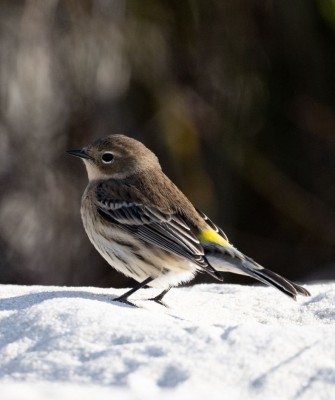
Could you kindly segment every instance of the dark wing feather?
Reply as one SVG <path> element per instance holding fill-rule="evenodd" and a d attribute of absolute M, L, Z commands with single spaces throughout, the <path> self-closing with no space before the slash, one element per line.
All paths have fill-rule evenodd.
<path fill-rule="evenodd" d="M 154 207 L 148 206 L 135 202 L 129 202 L 121 200 L 110 200 L 106 197 L 106 193 L 102 194 L 100 190 L 97 197 L 97 205 L 100 215 L 109 221 L 118 224 L 124 229 L 132 233 L 136 236 L 144 241 L 158 246 L 163 249 L 182 257 L 186 258 L 201 267 L 201 269 L 212 275 L 218 279 L 222 280 L 221 276 L 209 265 L 204 255 L 204 251 L 202 246 L 181 215 L 177 213 L 171 214 L 165 213 Z"/>
<path fill-rule="evenodd" d="M 196 209 L 199 214 L 213 230 L 222 236 L 225 240 L 229 241 L 228 238 L 221 228 L 219 227 L 212 221 L 201 211 L 198 209 Z"/>

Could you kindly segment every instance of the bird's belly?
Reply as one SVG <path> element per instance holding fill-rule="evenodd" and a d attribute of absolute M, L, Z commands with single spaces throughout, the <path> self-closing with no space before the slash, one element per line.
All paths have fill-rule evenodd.
<path fill-rule="evenodd" d="M 82 217 L 85 230 L 90 240 L 96 249 L 107 262 L 114 268 L 125 275 L 134 279 L 139 282 L 143 281 L 149 277 L 155 278 L 149 286 L 165 288 L 176 285 L 182 282 L 190 281 L 196 273 L 197 269 L 196 265 L 183 258 L 168 252 L 156 246 L 145 242 L 128 233 L 117 225 L 111 223 L 105 224 L 99 219 L 100 215 L 84 211 L 85 204 L 82 205 Z"/>

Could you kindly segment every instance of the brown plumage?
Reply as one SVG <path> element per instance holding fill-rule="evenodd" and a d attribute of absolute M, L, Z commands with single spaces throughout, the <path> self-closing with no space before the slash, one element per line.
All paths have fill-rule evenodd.
<path fill-rule="evenodd" d="M 131 138 L 121 135 L 112 135 L 95 142 L 83 149 L 68 152 L 83 159 L 88 172 L 89 182 L 82 199 L 81 213 L 85 229 L 92 243 L 109 264 L 121 272 L 140 282 L 136 287 L 116 300 L 128 302 L 127 297 L 145 284 L 164 288 L 163 292 L 153 300 L 160 301 L 170 287 L 191 280 L 197 272 L 205 272 L 222 281 L 219 271 L 225 271 L 248 275 L 276 288 L 293 298 L 298 294 L 310 295 L 305 289 L 270 271 L 265 269 L 251 259 L 245 256 L 229 243 L 224 233 L 204 214 L 197 210 L 186 197 L 162 171 L 157 157 L 141 143 Z"/>

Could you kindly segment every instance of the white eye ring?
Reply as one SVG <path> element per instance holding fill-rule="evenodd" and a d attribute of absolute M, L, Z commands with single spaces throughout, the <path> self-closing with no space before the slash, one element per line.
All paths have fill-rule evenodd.
<path fill-rule="evenodd" d="M 105 152 L 101 157 L 102 162 L 105 164 L 110 164 L 112 163 L 114 159 L 114 155 L 110 152 Z"/>

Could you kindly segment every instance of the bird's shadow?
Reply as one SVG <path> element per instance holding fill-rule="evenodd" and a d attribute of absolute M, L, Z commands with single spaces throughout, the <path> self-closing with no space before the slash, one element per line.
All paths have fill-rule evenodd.
<path fill-rule="evenodd" d="M 17 311 L 25 309 L 44 302 L 44 301 L 61 298 L 75 299 L 76 298 L 98 301 L 106 303 L 111 305 L 123 307 L 133 307 L 130 305 L 126 304 L 113 300 L 118 297 L 114 295 L 104 294 L 97 294 L 84 291 L 51 290 L 50 291 L 46 291 L 26 294 L 22 295 L 5 298 L 0 298 L 0 311 L 8 311 L 13 310 Z"/>

